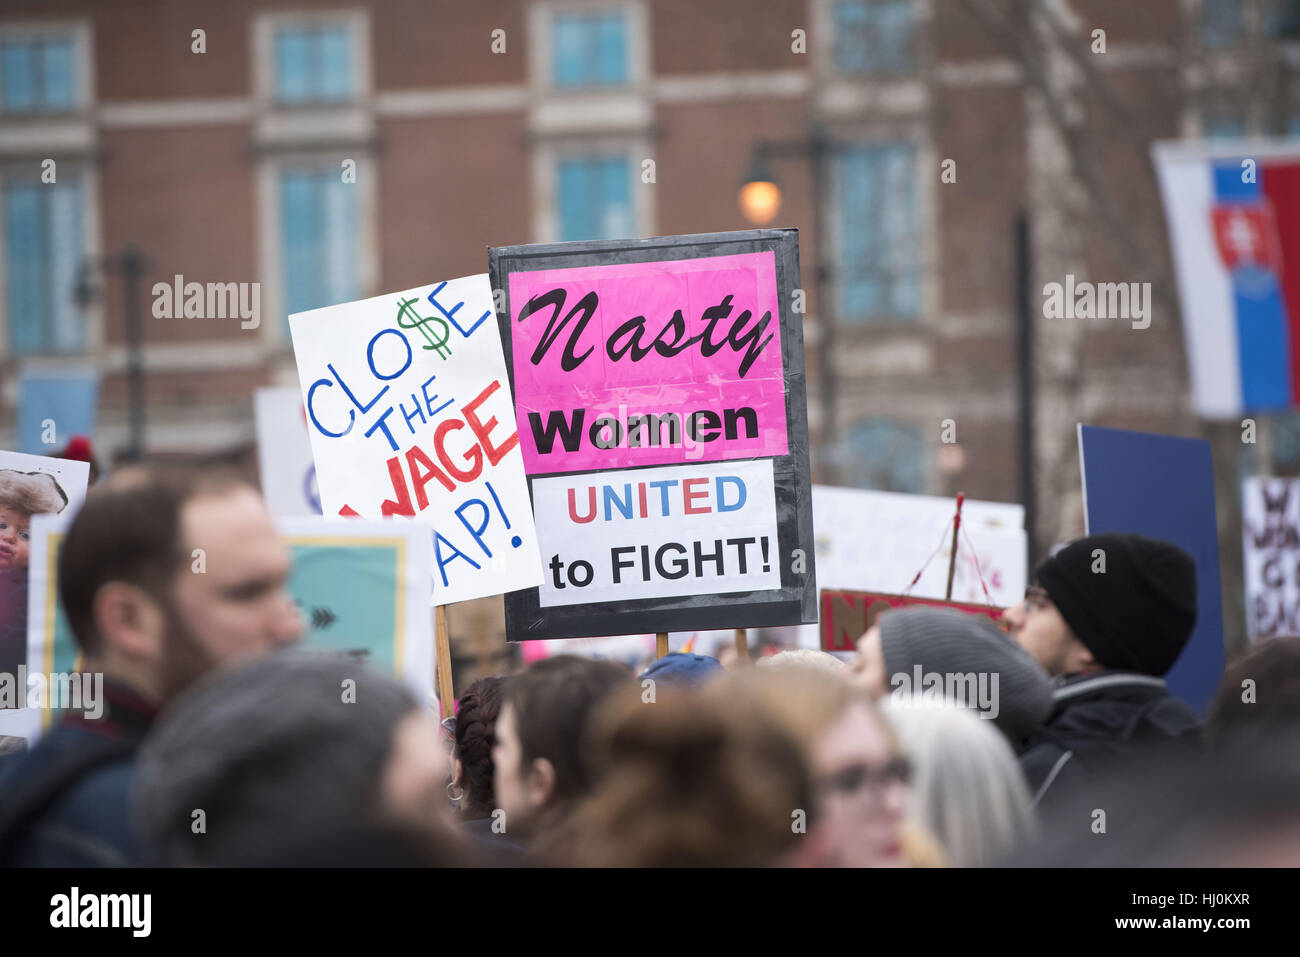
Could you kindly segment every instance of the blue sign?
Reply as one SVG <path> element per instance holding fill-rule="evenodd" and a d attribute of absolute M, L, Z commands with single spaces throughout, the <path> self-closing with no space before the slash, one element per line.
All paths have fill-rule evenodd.
<path fill-rule="evenodd" d="M 1166 678 L 1169 691 L 1203 716 L 1225 666 L 1218 543 L 1211 450 L 1209 441 L 1079 425 L 1079 443 L 1088 534 L 1136 533 L 1178 544 L 1194 558 L 1197 574 L 1198 615 L 1195 628 L 1184 651 Z"/>

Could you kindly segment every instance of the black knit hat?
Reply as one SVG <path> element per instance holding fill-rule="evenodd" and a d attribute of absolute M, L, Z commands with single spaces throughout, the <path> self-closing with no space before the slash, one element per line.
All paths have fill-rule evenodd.
<path fill-rule="evenodd" d="M 1034 576 L 1071 629 L 1102 667 L 1163 677 L 1172 667 L 1189 639 L 1197 618 L 1197 587 L 1195 563 L 1188 553 L 1173 544 L 1135 534 L 1107 534 L 1085 537 L 1070 544 L 1040 564 Z"/>

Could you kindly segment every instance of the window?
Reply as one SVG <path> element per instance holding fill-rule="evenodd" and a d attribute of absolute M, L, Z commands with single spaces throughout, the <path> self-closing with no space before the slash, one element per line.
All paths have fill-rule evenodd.
<path fill-rule="evenodd" d="M 1201 42 L 1208 47 L 1220 47 L 1229 46 L 1239 41 L 1244 33 L 1244 4 L 1239 0 L 1202 0 L 1200 28 Z"/>
<path fill-rule="evenodd" d="M 276 100 L 284 104 L 307 104 L 348 102 L 356 97 L 357 89 L 354 66 L 353 35 L 344 25 L 323 26 L 280 26 L 274 32 L 274 79 Z"/>
<path fill-rule="evenodd" d="M 914 147 L 895 143 L 850 148 L 835 157 L 838 189 L 839 281 L 840 318 L 849 322 L 914 319 L 920 314 L 920 237 Z"/>
<path fill-rule="evenodd" d="M 615 12 L 595 13 L 556 13 L 551 22 L 552 60 L 552 78 L 555 86 L 567 88 L 621 86 L 628 82 L 628 32 L 626 15 Z"/>
<path fill-rule="evenodd" d="M 356 187 L 342 182 L 337 168 L 283 169 L 280 174 L 280 241 L 286 315 L 360 298 L 360 257 Z"/>
<path fill-rule="evenodd" d="M 76 70 L 73 39 L 69 36 L 46 35 L 6 40 L 0 44 L 0 85 L 4 112 L 12 113 L 43 113 L 71 111 L 77 106 Z"/>
<path fill-rule="evenodd" d="M 558 164 L 557 185 L 560 241 L 627 238 L 634 233 L 630 193 L 631 170 L 626 156 L 561 159 Z"/>
<path fill-rule="evenodd" d="M 14 354 L 64 353 L 81 351 L 86 344 L 86 321 L 74 298 L 77 280 L 84 256 L 83 233 L 83 188 L 78 182 L 61 179 L 57 184 L 13 183 L 3 189 L 5 272 L 9 346 Z"/>
<path fill-rule="evenodd" d="M 900 74 L 914 70 L 914 14 L 912 0 L 839 0 L 833 7 L 834 64 L 838 72 L 858 74 Z"/>
<path fill-rule="evenodd" d="M 844 466 L 843 478 L 850 487 L 910 493 L 922 493 L 926 490 L 923 464 L 924 444 L 919 429 L 890 419 L 874 418 L 858 423 L 842 440 Z"/>

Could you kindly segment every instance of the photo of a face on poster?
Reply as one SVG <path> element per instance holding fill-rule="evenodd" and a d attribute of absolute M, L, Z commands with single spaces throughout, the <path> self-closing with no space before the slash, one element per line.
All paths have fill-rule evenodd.
<path fill-rule="evenodd" d="M 29 591 L 29 564 L 32 516 L 37 515 L 72 515 L 85 499 L 89 472 L 89 463 L 4 451 L 0 451 L 0 673 L 16 675 L 19 667 L 27 663 L 27 599 Z"/>

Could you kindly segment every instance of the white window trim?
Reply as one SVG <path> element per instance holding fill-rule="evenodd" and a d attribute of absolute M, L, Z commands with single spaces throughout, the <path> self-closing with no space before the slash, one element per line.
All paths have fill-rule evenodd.
<path fill-rule="evenodd" d="M 0 42 L 53 37 L 71 37 L 73 44 L 73 55 L 76 72 L 76 102 L 72 110 L 65 113 L 26 112 L 10 113 L 3 110 L 3 78 L 0 74 L 0 121 L 7 123 L 20 123 L 26 121 L 43 120 L 47 122 L 54 117 L 88 116 L 95 102 L 95 70 L 92 23 L 89 19 L 72 20 L 37 20 L 0 23 Z"/>
<path fill-rule="evenodd" d="M 56 160 L 56 175 L 67 176 L 69 169 L 82 185 L 82 250 L 80 263 L 91 262 L 93 271 L 92 281 L 100 293 L 85 309 L 86 334 L 84 347 L 80 352 L 18 354 L 10 352 L 8 297 L 6 232 L 4 228 L 4 194 L 9 181 L 40 182 L 40 160 L 32 160 L 36 168 L 35 176 L 21 165 L 13 163 L 0 164 L 0 354 L 11 355 L 23 362 L 42 360 L 57 362 L 64 360 L 83 360 L 101 353 L 104 339 L 104 298 L 108 277 L 97 267 L 102 248 L 99 212 L 99 173 L 95 164 L 77 159 L 52 157 Z M 143 288 L 141 308 L 148 308 Z"/>
<path fill-rule="evenodd" d="M 652 158 L 650 139 L 646 136 L 631 137 L 588 138 L 542 141 L 534 147 L 531 160 L 533 184 L 533 242 L 560 242 L 556 171 L 560 160 L 624 154 L 629 164 L 632 234 L 627 238 L 641 238 L 655 235 L 656 223 L 652 189 L 657 185 L 642 182 L 641 172 L 643 159 Z"/>
<path fill-rule="evenodd" d="M 356 182 L 348 185 L 359 190 L 357 213 L 359 229 L 358 268 L 359 297 L 366 298 L 379 294 L 378 205 L 378 164 L 373 157 L 363 152 L 350 156 L 339 150 L 323 151 L 289 151 L 264 156 L 259 163 L 257 173 L 258 222 L 257 227 L 258 260 L 262 287 L 262 322 L 258 332 L 268 351 L 273 353 L 292 347 L 288 330 L 281 251 L 280 176 L 284 168 L 313 164 L 335 167 L 342 176 L 342 160 L 353 159 L 356 163 Z"/>

